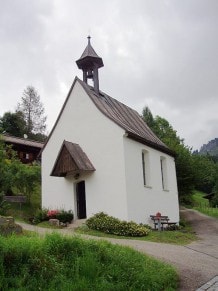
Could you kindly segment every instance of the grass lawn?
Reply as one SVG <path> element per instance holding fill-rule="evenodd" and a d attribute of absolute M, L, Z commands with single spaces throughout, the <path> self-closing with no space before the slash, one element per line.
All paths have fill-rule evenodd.
<path fill-rule="evenodd" d="M 120 239 L 131 239 L 138 240 L 155 242 L 162 243 L 167 243 L 180 245 L 184 245 L 196 240 L 197 239 L 195 234 L 194 234 L 189 226 L 186 226 L 183 230 L 173 231 L 151 231 L 147 236 L 141 237 L 130 237 L 113 235 L 104 233 L 100 231 L 94 230 L 89 229 L 86 225 L 83 225 L 83 226 L 76 228 L 75 231 L 80 234 L 84 234 L 101 237 L 110 237 Z"/>
<path fill-rule="evenodd" d="M 192 242 L 197 239 L 190 226 L 186 222 L 183 230 L 175 231 L 165 231 L 161 232 L 157 231 L 151 231 L 148 236 L 142 237 L 128 237 L 112 235 L 106 234 L 102 232 L 88 229 L 88 227 L 84 226 L 80 227 L 74 230 L 79 234 L 84 234 L 101 237 L 111 237 L 121 239 L 135 239 L 139 240 L 156 242 L 163 243 L 168 243 L 180 245 L 184 245 Z M 23 204 L 20 210 L 20 204 L 11 204 L 11 208 L 9 209 L 8 214 L 14 217 L 18 221 L 29 222 L 29 218 L 33 215 L 34 211 L 33 207 L 28 204 Z M 61 228 L 56 226 L 50 226 L 48 222 L 42 222 L 36 225 L 40 227 L 51 228 Z"/>
<path fill-rule="evenodd" d="M 131 239 L 138 240 L 155 242 L 162 243 L 167 243 L 180 245 L 184 245 L 196 240 L 196 238 L 195 234 L 190 232 L 176 231 L 165 231 L 161 232 L 157 231 L 151 231 L 147 236 L 143 237 L 131 237 L 119 236 L 107 234 L 104 233 L 96 230 L 91 230 L 84 226 L 85 227 L 80 227 L 74 230 L 80 234 L 84 234 L 101 237 L 110 237 L 120 239 Z"/>
<path fill-rule="evenodd" d="M 13 236 L 5 238 L 0 236 L 1 253 L 0 276 L 0 290 L 79 290 L 84 291 L 93 290 L 97 291 L 108 290 L 122 291 L 123 290 L 177 290 L 178 284 L 178 275 L 174 268 L 169 265 L 147 256 L 127 247 L 123 247 L 102 241 L 86 240 L 76 237 L 68 237 L 55 234 L 46 236 L 44 239 L 37 237 Z"/>
<path fill-rule="evenodd" d="M 212 217 L 218 218 L 218 208 L 214 208 L 210 207 L 209 202 L 209 200 L 203 197 L 206 194 L 198 191 L 195 191 L 194 195 L 191 197 L 193 197 L 194 205 L 194 209 L 195 209 L 202 213 Z"/>

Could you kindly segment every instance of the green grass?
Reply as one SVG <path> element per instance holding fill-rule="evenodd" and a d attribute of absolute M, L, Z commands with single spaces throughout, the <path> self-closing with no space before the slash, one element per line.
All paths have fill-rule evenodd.
<path fill-rule="evenodd" d="M 178 284 L 178 275 L 174 268 L 166 264 L 127 247 L 123 247 L 103 241 L 86 240 L 76 237 L 66 237 L 56 234 L 52 234 L 43 239 L 38 237 L 18 237 L 14 236 L 6 238 L 0 237 L 1 252 L 0 273 L 0 290 L 79 290 L 84 291 L 93 290 L 97 291 L 108 290 L 122 291 L 123 290 L 177 290 Z"/>
<path fill-rule="evenodd" d="M 29 222 L 29 218 L 33 217 L 33 216 L 37 209 L 41 208 L 41 188 L 39 184 L 36 190 L 32 193 L 31 194 L 30 198 L 30 202 L 19 204 L 21 203 L 11 203 L 7 202 L 8 206 L 9 204 L 9 208 L 7 211 L 6 215 L 11 216 L 12 216 L 18 221 L 22 221 Z M 14 188 L 12 192 L 16 193 L 19 191 L 18 190 Z"/>
<path fill-rule="evenodd" d="M 7 211 L 7 216 L 12 216 L 18 221 L 20 221 L 29 222 L 29 218 L 33 216 L 34 212 L 36 211 L 36 207 L 35 207 L 28 203 L 23 203 L 20 208 L 20 203 L 8 203 L 10 206 L 8 210 Z"/>
<path fill-rule="evenodd" d="M 196 240 L 196 236 L 192 231 L 190 227 L 191 226 L 186 227 L 182 230 L 174 231 L 151 231 L 147 236 L 141 237 L 134 237 L 118 236 L 104 233 L 100 231 L 94 230 L 89 229 L 86 225 L 83 225 L 83 226 L 76 228 L 75 231 L 80 234 L 84 234 L 101 237 L 108 237 L 120 239 L 131 239 L 144 241 L 148 241 L 162 243 L 167 243 L 180 245 L 184 245 L 192 242 Z"/>
<path fill-rule="evenodd" d="M 209 207 L 209 200 L 203 197 L 204 195 L 205 197 L 205 193 L 199 191 L 195 191 L 192 197 L 193 199 L 194 206 L 198 206 L 203 205 L 201 206 Z"/>
<path fill-rule="evenodd" d="M 86 227 L 81 227 L 74 230 L 78 233 L 101 237 L 111 237 L 121 239 L 139 239 L 139 240 L 155 242 L 175 244 L 180 245 L 184 245 L 192 242 L 197 239 L 195 235 L 192 231 L 190 227 L 189 228 L 186 223 L 185 229 L 177 231 L 167 231 L 161 232 L 155 231 L 151 231 L 147 236 L 138 238 L 129 237 L 125 237 L 113 235 L 105 234 L 99 231 L 90 230 Z M 12 203 L 10 209 L 7 214 L 12 216 L 18 221 L 29 222 L 29 218 L 32 216 L 36 209 L 29 204 L 23 204 L 20 210 L 20 204 Z M 49 225 L 48 222 L 38 223 L 38 226 L 48 228 L 60 228 L 58 227 Z"/>
<path fill-rule="evenodd" d="M 62 229 L 63 227 L 55 225 L 51 225 L 48 221 L 45 221 L 38 223 L 37 226 L 40 227 L 52 229 Z"/>
<path fill-rule="evenodd" d="M 193 194 L 194 207 L 192 207 L 202 213 L 212 217 L 218 218 L 218 208 L 214 208 L 210 207 L 209 202 L 209 200 L 203 197 L 206 194 L 198 191 L 195 191 L 194 196 Z"/>
<path fill-rule="evenodd" d="M 215 218 L 218 218 L 218 208 L 206 207 L 201 206 L 199 207 L 195 207 L 193 208 L 204 214 Z"/>

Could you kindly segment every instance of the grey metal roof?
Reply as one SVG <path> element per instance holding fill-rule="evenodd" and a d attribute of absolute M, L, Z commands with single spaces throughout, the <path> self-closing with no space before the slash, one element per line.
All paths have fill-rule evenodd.
<path fill-rule="evenodd" d="M 88 85 L 77 77 L 75 77 L 74 81 L 71 87 L 67 97 L 64 103 L 57 119 L 52 130 L 49 135 L 44 146 L 44 149 L 51 136 L 62 114 L 70 96 L 76 82 L 78 81 L 87 93 L 96 106 L 102 113 L 119 126 L 125 130 L 128 137 L 143 144 L 144 144 L 168 154 L 175 157 L 175 153 L 166 146 L 152 131 L 143 120 L 141 116 L 136 111 L 120 102 L 106 94 L 101 91 L 98 95 L 92 87 Z"/>
<path fill-rule="evenodd" d="M 43 148 L 44 143 L 30 140 L 18 137 L 16 137 L 9 135 L 4 134 L 3 133 L 2 138 L 5 142 L 13 144 L 17 144 L 29 146 L 39 148 Z"/>
<path fill-rule="evenodd" d="M 174 156 L 174 153 L 157 137 L 147 125 L 137 111 L 136 111 L 120 102 L 101 91 L 97 95 L 93 88 L 77 78 L 77 79 L 90 97 L 99 110 L 106 116 L 114 122 L 125 130 L 128 136 L 128 137 L 162 151 L 167 153 Z"/>

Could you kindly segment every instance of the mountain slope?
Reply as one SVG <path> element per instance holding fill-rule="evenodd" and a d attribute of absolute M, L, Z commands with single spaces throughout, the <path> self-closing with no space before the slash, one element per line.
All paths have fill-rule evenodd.
<path fill-rule="evenodd" d="M 199 152 L 199 154 L 211 154 L 209 155 L 218 157 L 218 138 L 216 138 L 212 140 L 202 146 Z"/>

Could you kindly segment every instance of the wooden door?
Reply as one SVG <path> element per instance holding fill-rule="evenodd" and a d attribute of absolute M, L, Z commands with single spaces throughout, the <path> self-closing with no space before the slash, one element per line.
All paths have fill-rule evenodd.
<path fill-rule="evenodd" d="M 82 219 L 86 218 L 86 203 L 85 186 L 85 181 L 80 181 L 82 182 L 77 183 L 76 188 L 77 205 L 77 215 L 78 219 Z"/>

